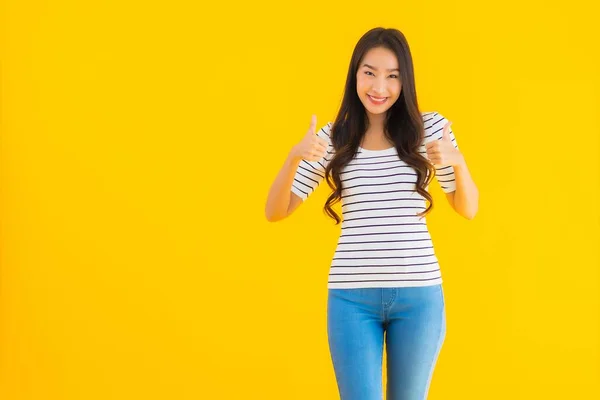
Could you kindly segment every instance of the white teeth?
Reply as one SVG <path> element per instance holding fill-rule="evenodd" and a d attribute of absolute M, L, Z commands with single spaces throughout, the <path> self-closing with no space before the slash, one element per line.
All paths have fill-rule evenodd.
<path fill-rule="evenodd" d="M 380 98 L 374 97 L 369 95 L 369 98 L 370 96 L 373 100 L 378 101 L 382 101 L 386 99 L 384 96 L 384 98 Z"/>

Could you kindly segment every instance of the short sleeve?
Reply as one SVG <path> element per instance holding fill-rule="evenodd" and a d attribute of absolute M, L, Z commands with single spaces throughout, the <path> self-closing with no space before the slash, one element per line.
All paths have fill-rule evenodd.
<path fill-rule="evenodd" d="M 325 168 L 333 156 L 333 148 L 330 137 L 331 121 L 328 124 L 324 126 L 317 132 L 317 136 L 325 140 L 328 144 L 327 150 L 324 157 L 323 157 L 318 161 L 308 161 L 303 159 L 298 166 L 292 185 L 291 191 L 300 197 L 304 201 L 311 195 L 325 177 Z"/>
<path fill-rule="evenodd" d="M 444 116 L 436 112 L 424 114 L 425 132 L 425 138 L 422 150 L 422 153 L 426 154 L 424 147 L 425 144 L 433 140 L 441 140 L 444 126 L 448 121 Z M 441 188 L 444 193 L 449 193 L 456 190 L 456 185 L 453 166 L 440 166 L 436 165 L 436 178 Z M 458 149 L 458 145 L 454 134 L 450 126 L 449 133 L 452 142 L 455 148 Z"/>

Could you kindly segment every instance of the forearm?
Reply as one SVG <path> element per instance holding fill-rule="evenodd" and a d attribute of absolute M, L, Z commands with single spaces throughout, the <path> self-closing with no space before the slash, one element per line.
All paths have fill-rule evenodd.
<path fill-rule="evenodd" d="M 472 178 L 468 169 L 466 162 L 463 157 L 461 162 L 457 165 L 454 166 L 454 174 L 456 185 L 456 190 L 454 196 L 454 208 L 459 214 L 468 219 L 473 219 L 478 210 L 479 196 L 479 191 Z"/>
<path fill-rule="evenodd" d="M 294 156 L 290 151 L 282 167 L 272 185 L 269 192 L 265 208 L 265 212 L 266 218 L 270 221 L 276 221 L 285 217 L 290 203 L 291 191 L 292 186 L 296 171 L 302 159 Z"/>

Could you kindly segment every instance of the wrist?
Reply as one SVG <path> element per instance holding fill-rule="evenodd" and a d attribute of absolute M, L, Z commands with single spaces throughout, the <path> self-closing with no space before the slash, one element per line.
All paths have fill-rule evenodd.
<path fill-rule="evenodd" d="M 465 169 L 466 167 L 466 161 L 463 155 L 461 154 L 459 154 L 459 158 L 455 165 L 452 167 L 459 169 Z"/>
<path fill-rule="evenodd" d="M 288 154 L 287 160 L 291 163 L 295 164 L 299 164 L 301 161 L 302 159 L 297 153 L 295 145 L 290 151 Z"/>

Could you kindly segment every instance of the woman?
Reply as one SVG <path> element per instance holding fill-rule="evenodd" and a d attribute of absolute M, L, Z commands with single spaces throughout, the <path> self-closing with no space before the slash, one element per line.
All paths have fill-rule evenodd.
<path fill-rule="evenodd" d="M 341 400 L 381 400 L 383 343 L 385 339 L 387 354 L 387 399 L 392 400 L 422 400 L 427 398 L 434 367 L 446 333 L 446 316 L 441 274 L 425 218 L 432 209 L 434 201 L 426 190 L 435 175 L 453 210 L 471 220 L 478 209 L 478 190 L 473 182 L 448 121 L 438 112 L 420 112 L 417 101 L 411 53 L 404 35 L 396 29 L 375 28 L 363 35 L 355 47 L 349 67 L 343 100 L 335 121 L 316 130 L 316 116 L 312 117 L 308 133 L 292 150 L 270 189 L 265 211 L 268 221 L 278 221 L 292 214 L 325 178 L 332 191 L 323 209 L 338 224 L 341 220 L 331 206 L 341 201 L 343 219 L 341 232 L 329 272 L 327 318 L 329 346 Z"/>

